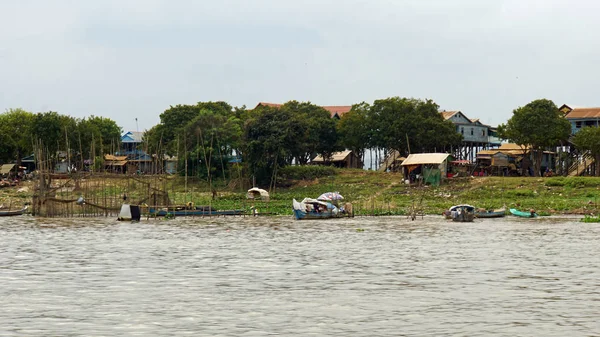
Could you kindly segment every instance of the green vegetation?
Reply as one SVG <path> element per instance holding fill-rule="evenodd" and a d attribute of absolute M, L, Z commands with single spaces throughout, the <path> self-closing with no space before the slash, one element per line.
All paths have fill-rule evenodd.
<path fill-rule="evenodd" d="M 290 215 L 292 199 L 314 198 L 325 192 L 336 191 L 345 197 L 344 202 L 351 202 L 356 215 L 407 215 L 414 208 L 428 214 L 440 214 L 452 205 L 464 203 L 487 209 L 496 209 L 505 205 L 509 208 L 526 209 L 535 209 L 539 215 L 564 214 L 599 214 L 600 178 L 592 177 L 553 177 L 549 178 L 529 177 L 484 177 L 452 179 L 438 187 L 426 186 L 408 186 L 402 183 L 402 176 L 397 173 L 385 173 L 352 169 L 339 169 L 307 166 L 283 168 L 277 180 L 281 183 L 271 190 L 269 201 L 246 199 L 246 189 L 239 184 L 227 184 L 222 180 L 215 181 L 212 186 L 216 191 L 214 198 L 210 184 L 205 179 L 189 178 L 186 193 L 184 178 L 179 176 L 164 177 L 160 182 L 161 189 L 166 191 L 172 203 L 181 205 L 191 201 L 196 205 L 210 205 L 218 210 L 242 209 L 250 213 L 250 207 L 254 206 L 262 213 Z M 135 180 L 114 178 L 105 188 L 98 184 L 98 188 L 85 190 L 87 200 L 94 197 L 101 201 L 105 198 L 119 199 L 125 192 L 130 200 L 140 200 L 148 194 L 146 184 Z M 29 193 L 16 193 L 16 187 L 1 189 L 0 202 L 17 204 L 30 200 L 33 187 L 29 186 Z M 57 198 L 68 199 L 76 198 L 79 194 L 58 191 Z"/>
<path fill-rule="evenodd" d="M 551 100 L 543 99 L 538 99 L 514 110 L 513 115 L 506 124 L 499 125 L 498 132 L 500 137 L 525 147 L 530 146 L 533 150 L 537 150 L 534 160 L 534 174 L 537 176 L 541 175 L 541 166 L 543 151 L 547 148 L 554 147 L 567 140 L 571 133 L 570 122 L 565 119 L 555 104 Z"/>

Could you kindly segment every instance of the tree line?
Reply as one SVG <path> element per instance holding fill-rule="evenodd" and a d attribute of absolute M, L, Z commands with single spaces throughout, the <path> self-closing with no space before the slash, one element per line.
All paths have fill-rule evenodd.
<path fill-rule="evenodd" d="M 92 116 L 80 119 L 50 111 L 42 113 L 34 113 L 19 109 L 10 109 L 0 115 L 0 161 L 6 163 L 15 161 L 19 163 L 22 158 L 33 154 L 36 147 L 42 147 L 43 152 L 47 154 L 47 159 L 54 162 L 58 160 L 58 152 L 62 151 L 67 154 L 73 163 L 82 163 L 86 159 L 91 159 L 95 156 L 101 158 L 104 153 L 114 153 L 119 147 L 122 130 L 114 121 L 108 118 Z"/>
<path fill-rule="evenodd" d="M 196 104 L 171 106 L 160 115 L 160 123 L 145 132 L 143 140 L 146 153 L 177 156 L 180 170 L 186 167 L 185 172 L 210 181 L 215 178 L 233 178 L 236 173 L 254 177 L 258 183 L 271 182 L 277 169 L 293 164 L 306 164 L 317 154 L 329 159 L 335 151 L 350 149 L 363 159 L 366 149 L 379 149 L 387 153 L 395 150 L 402 155 L 426 152 L 450 152 L 461 144 L 462 136 L 452 122 L 445 120 L 439 112 L 439 107 L 434 101 L 411 98 L 391 97 L 368 103 L 364 102 L 356 104 L 338 120 L 322 107 L 308 102 L 289 101 L 278 107 L 262 106 L 252 109 L 233 107 L 225 102 L 200 102 Z M 111 119 L 93 116 L 77 119 L 51 111 L 36 114 L 19 109 L 11 109 L 0 115 L 0 159 L 4 162 L 30 154 L 37 141 L 43 144 L 47 153 L 55 153 L 60 150 L 67 150 L 81 160 L 118 150 L 122 129 Z M 585 129 L 570 139 L 570 124 L 551 100 L 539 99 L 514 110 L 510 120 L 498 127 L 499 137 L 538 150 L 540 157 L 543 149 L 564 145 L 569 141 L 600 159 L 600 128 Z M 542 157 L 533 159 L 538 173 Z M 237 172 L 233 172 L 231 162 L 239 163 Z"/>
<path fill-rule="evenodd" d="M 445 120 L 439 112 L 439 107 L 434 101 L 409 98 L 391 97 L 369 104 L 364 102 L 353 105 L 349 112 L 342 114 L 341 119 L 332 118 L 329 111 L 309 102 L 288 101 L 279 107 L 262 106 L 252 109 L 232 107 L 227 102 L 200 102 L 194 105 L 180 105 L 172 106 L 160 115 L 160 122 L 145 133 L 144 141 L 150 153 L 165 153 L 180 158 L 180 166 L 186 165 L 188 173 L 208 178 L 233 176 L 227 161 L 235 157 L 240 158 L 244 172 L 254 177 L 257 182 L 266 183 L 272 181 L 277 169 L 293 164 L 306 164 L 318 154 L 328 159 L 337 151 L 348 149 L 352 150 L 363 159 L 366 149 L 376 148 L 386 151 L 396 150 L 403 154 L 414 152 L 448 151 L 462 142 L 462 136 L 451 122 Z"/>

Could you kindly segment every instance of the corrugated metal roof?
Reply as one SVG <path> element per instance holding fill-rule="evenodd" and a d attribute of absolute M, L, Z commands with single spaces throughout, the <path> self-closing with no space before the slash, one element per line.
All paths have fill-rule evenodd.
<path fill-rule="evenodd" d="M 141 143 L 143 138 L 144 132 L 132 131 L 130 131 L 126 133 L 121 137 L 121 142 L 124 143 Z"/>
<path fill-rule="evenodd" d="M 126 165 L 128 161 L 124 160 L 122 161 L 107 161 L 105 162 L 105 166 L 121 166 Z"/>
<path fill-rule="evenodd" d="M 567 119 L 594 118 L 600 118 L 600 107 L 592 107 L 590 108 L 574 108 L 564 117 Z"/>
<path fill-rule="evenodd" d="M 10 172 L 13 168 L 16 165 L 14 164 L 4 164 L 0 166 L 0 174 L 6 174 Z"/>
<path fill-rule="evenodd" d="M 411 154 L 402 162 L 401 166 L 413 165 L 432 164 L 440 164 L 444 162 L 448 158 L 449 154 L 445 153 L 420 153 L 418 154 Z"/>
<path fill-rule="evenodd" d="M 349 155 L 353 152 L 350 150 L 345 150 L 347 151 L 335 152 L 332 156 L 331 162 L 332 161 L 342 161 L 346 159 L 348 155 Z M 324 160 L 322 156 L 320 155 L 318 155 L 311 161 L 316 162 L 323 162 Z"/>
<path fill-rule="evenodd" d="M 107 154 L 105 154 L 104 159 L 107 161 L 122 161 L 127 159 L 127 156 L 118 156 Z"/>
<path fill-rule="evenodd" d="M 453 116 L 458 113 L 460 112 L 458 111 L 443 111 L 439 113 L 441 113 L 443 118 L 446 120 L 450 119 Z"/>

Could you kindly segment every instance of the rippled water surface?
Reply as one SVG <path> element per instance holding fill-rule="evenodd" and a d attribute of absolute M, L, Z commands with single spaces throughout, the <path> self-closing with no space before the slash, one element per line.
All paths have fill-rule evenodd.
<path fill-rule="evenodd" d="M 469 224 L 451 223 L 432 216 L 412 221 L 402 217 L 366 218 L 314 221 L 294 221 L 289 218 L 205 218 L 143 221 L 139 223 L 120 223 L 111 219 L 38 219 L 25 217 L 0 218 L 0 335 L 47 336 L 262 336 L 270 335 L 295 336 L 600 336 L 600 224 L 588 224 L 565 218 L 478 220 Z"/>

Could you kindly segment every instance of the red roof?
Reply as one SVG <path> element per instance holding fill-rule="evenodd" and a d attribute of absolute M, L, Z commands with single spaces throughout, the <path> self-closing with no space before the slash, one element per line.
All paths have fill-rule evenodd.
<path fill-rule="evenodd" d="M 340 117 L 345 113 L 349 112 L 351 110 L 352 106 L 321 106 L 321 107 L 330 112 L 331 117 L 334 117 L 336 114 L 339 118 Z M 265 106 L 277 108 L 281 107 L 283 104 L 273 103 L 263 102 L 259 102 L 256 107 L 263 106 Z"/>

